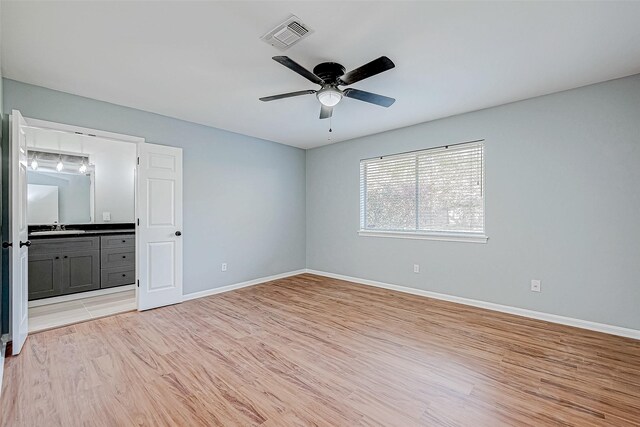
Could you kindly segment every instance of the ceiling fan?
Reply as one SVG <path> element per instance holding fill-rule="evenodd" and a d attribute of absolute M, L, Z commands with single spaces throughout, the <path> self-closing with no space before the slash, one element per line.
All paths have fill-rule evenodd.
<path fill-rule="evenodd" d="M 394 63 L 386 56 L 382 56 L 360 67 L 345 74 L 345 68 L 340 64 L 333 62 L 326 62 L 316 65 L 311 72 L 286 56 L 276 56 L 272 59 L 304 77 L 310 81 L 321 86 L 320 90 L 304 90 L 260 98 L 263 102 L 310 94 L 315 94 L 321 104 L 320 119 L 325 119 L 332 116 L 333 107 L 339 103 L 343 97 L 351 98 L 385 107 L 390 107 L 396 99 L 377 94 L 352 88 L 342 90 L 337 86 L 347 86 L 395 67 Z"/>

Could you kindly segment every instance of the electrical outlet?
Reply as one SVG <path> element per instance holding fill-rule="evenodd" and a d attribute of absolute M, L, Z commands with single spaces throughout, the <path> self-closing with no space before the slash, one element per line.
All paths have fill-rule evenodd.
<path fill-rule="evenodd" d="M 110 212 L 106 212 L 106 211 L 102 213 L 103 217 L 103 221 L 106 222 L 112 221 L 111 220 L 111 216 Z"/>
<path fill-rule="evenodd" d="M 416 273 L 420 273 L 420 268 L 419 264 L 414 264 L 413 268 L 413 272 Z"/>
<path fill-rule="evenodd" d="M 531 280 L 531 291 L 534 292 L 541 292 L 541 281 L 539 280 Z"/>
<path fill-rule="evenodd" d="M 221 266 L 221 271 L 223 272 L 227 271 L 227 263 L 222 263 Z"/>

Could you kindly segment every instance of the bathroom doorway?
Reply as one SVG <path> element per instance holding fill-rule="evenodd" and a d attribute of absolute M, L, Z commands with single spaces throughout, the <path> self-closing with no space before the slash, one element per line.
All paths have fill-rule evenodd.
<path fill-rule="evenodd" d="M 31 333 L 136 309 L 135 212 L 135 174 L 137 159 L 136 144 L 121 139 L 99 136 L 91 131 L 57 129 L 55 124 L 30 120 L 24 129 L 27 149 L 27 213 L 29 246 L 28 265 L 28 331 Z"/>
<path fill-rule="evenodd" d="M 141 138 L 33 119 L 24 118 L 17 109 L 10 115 L 9 174 L 9 232 L 2 246 L 9 251 L 9 268 L 12 354 L 19 354 L 29 333 L 29 311 L 48 318 L 39 323 L 38 331 L 133 309 L 144 310 L 182 302 L 183 237 L 182 194 L 182 148 L 147 143 Z M 33 213 L 29 215 L 29 173 L 39 171 L 47 173 L 32 177 Z M 122 150 L 113 150 L 120 143 Z"/>

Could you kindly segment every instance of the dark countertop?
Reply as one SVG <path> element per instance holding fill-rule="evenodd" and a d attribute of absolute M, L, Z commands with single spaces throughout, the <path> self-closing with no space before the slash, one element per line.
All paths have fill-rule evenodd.
<path fill-rule="evenodd" d="M 114 223 L 112 224 L 71 224 L 65 225 L 66 231 L 84 230 L 84 232 L 57 234 L 32 235 L 32 232 L 47 231 L 51 230 L 51 225 L 37 225 L 29 226 L 29 230 L 28 239 L 44 239 L 63 238 L 89 236 L 96 236 L 118 234 L 135 234 L 135 225 L 132 223 Z"/>
<path fill-rule="evenodd" d="M 83 232 L 74 233 L 56 234 L 35 235 L 29 234 L 28 237 L 31 240 L 39 239 L 62 238 L 76 237 L 91 236 L 95 236 L 117 234 L 135 234 L 135 230 L 127 229 L 123 229 L 119 230 L 87 230 Z"/>

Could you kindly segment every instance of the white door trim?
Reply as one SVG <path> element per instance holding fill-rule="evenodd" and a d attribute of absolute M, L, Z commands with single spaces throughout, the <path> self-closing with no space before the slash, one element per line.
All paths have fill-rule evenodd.
<path fill-rule="evenodd" d="M 58 131 L 75 134 L 81 133 L 80 134 L 118 141 L 134 143 L 145 143 L 145 138 L 100 130 L 82 127 L 73 125 L 54 122 L 31 118 L 25 117 L 25 121 L 29 127 Z"/>

